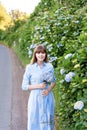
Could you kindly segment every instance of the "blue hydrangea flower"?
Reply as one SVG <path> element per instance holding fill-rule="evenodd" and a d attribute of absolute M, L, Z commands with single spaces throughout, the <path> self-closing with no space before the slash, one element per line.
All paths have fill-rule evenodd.
<path fill-rule="evenodd" d="M 43 72 L 43 77 L 42 75 L 43 79 L 43 82 L 47 82 L 48 83 L 52 82 L 54 77 L 53 78 L 53 74 L 52 71 L 48 70 L 49 71 Z"/>
<path fill-rule="evenodd" d="M 48 61 L 51 62 L 58 60 L 57 59 L 57 57 L 49 57 L 50 60 Z"/>
<path fill-rule="evenodd" d="M 73 72 L 69 72 L 69 73 L 65 75 L 65 80 L 66 82 L 70 82 L 71 81 L 73 76 L 75 76 L 75 73 Z"/>

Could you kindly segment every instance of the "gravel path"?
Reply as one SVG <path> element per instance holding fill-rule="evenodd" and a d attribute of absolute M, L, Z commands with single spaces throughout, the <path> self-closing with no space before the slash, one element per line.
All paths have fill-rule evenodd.
<path fill-rule="evenodd" d="M 24 67 L 22 66 L 20 61 L 17 56 L 12 49 L 8 49 L 11 57 L 12 65 L 12 120 L 11 125 L 12 123 L 11 127 L 12 126 L 11 130 L 27 130 L 27 105 L 29 93 L 28 91 L 23 91 L 21 87 L 22 79 L 24 71 Z"/>
<path fill-rule="evenodd" d="M 11 107 L 12 91 L 12 75 L 11 62 L 9 54 L 7 49 L 6 48 L 6 47 L 0 45 L 0 130 L 10 130 L 11 126 Z"/>

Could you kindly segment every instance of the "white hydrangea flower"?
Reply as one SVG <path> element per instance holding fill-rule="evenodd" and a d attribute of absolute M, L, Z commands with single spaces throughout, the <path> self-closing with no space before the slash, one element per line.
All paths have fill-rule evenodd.
<path fill-rule="evenodd" d="M 68 73 L 70 76 L 71 77 L 75 76 L 75 73 L 74 72 L 70 72 Z"/>
<path fill-rule="evenodd" d="M 47 46 L 47 49 L 51 52 L 53 48 L 52 45 L 53 44 L 51 44 Z"/>
<path fill-rule="evenodd" d="M 30 49 L 28 52 L 29 57 L 30 56 L 32 55 L 32 51 Z"/>
<path fill-rule="evenodd" d="M 16 46 L 16 41 L 13 41 L 14 47 Z"/>
<path fill-rule="evenodd" d="M 47 43 L 46 41 L 42 43 L 44 46 L 48 44 Z"/>
<path fill-rule="evenodd" d="M 63 78 L 61 81 L 60 79 L 60 83 L 63 83 L 64 82 Z"/>
<path fill-rule="evenodd" d="M 66 59 L 67 59 L 73 56 L 73 55 L 74 54 L 70 53 L 66 55 L 65 58 Z"/>
<path fill-rule="evenodd" d="M 49 57 L 50 60 L 48 61 L 51 62 L 58 60 L 57 59 L 57 57 Z"/>
<path fill-rule="evenodd" d="M 30 49 L 34 49 L 37 45 L 38 44 L 32 43 L 29 48 Z"/>
<path fill-rule="evenodd" d="M 84 106 L 84 103 L 81 101 L 77 101 L 74 105 L 74 109 L 77 110 L 82 110 Z"/>
<path fill-rule="evenodd" d="M 63 67 L 60 71 L 60 73 L 62 76 L 65 72 L 65 69 Z"/>
<path fill-rule="evenodd" d="M 34 44 L 31 44 L 30 47 L 31 50 L 34 46 Z"/>

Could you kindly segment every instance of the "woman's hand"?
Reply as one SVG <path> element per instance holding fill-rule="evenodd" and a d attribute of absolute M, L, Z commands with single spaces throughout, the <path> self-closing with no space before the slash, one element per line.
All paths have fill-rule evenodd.
<path fill-rule="evenodd" d="M 44 89 L 42 92 L 43 97 L 44 96 L 47 96 L 49 92 L 48 89 Z"/>
<path fill-rule="evenodd" d="M 51 83 L 51 84 L 48 89 L 44 89 L 42 93 L 43 96 L 45 96 L 49 94 L 49 93 L 55 85 L 55 83 Z"/>
<path fill-rule="evenodd" d="M 40 88 L 44 89 L 45 87 L 46 89 L 46 83 L 44 82 L 40 84 L 39 87 Z"/>

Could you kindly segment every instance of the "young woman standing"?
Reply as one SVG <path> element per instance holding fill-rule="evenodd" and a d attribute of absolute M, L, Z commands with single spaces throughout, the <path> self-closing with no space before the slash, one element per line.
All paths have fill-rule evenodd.
<path fill-rule="evenodd" d="M 23 76 L 22 89 L 25 90 L 31 90 L 30 93 L 28 104 L 28 130 L 54 130 L 54 97 L 52 91 L 53 87 L 55 86 L 55 82 L 54 69 L 51 63 L 48 62 L 47 52 L 44 46 L 40 45 L 39 45 L 35 48 L 31 62 L 31 64 L 27 65 L 25 72 Z"/>

